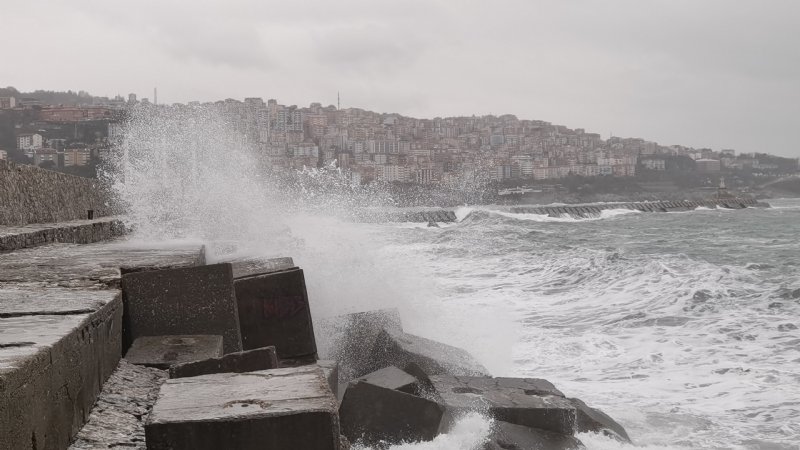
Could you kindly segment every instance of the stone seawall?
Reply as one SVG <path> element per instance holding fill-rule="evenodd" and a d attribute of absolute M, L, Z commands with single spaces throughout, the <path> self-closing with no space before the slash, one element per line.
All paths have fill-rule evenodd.
<path fill-rule="evenodd" d="M 87 219 L 89 210 L 93 211 L 94 217 L 109 216 L 110 210 L 107 200 L 100 189 L 98 189 L 96 180 L 46 170 L 33 166 L 16 164 L 6 161 L 0 161 L 0 225 L 15 226 L 36 223 L 48 223 Z"/>

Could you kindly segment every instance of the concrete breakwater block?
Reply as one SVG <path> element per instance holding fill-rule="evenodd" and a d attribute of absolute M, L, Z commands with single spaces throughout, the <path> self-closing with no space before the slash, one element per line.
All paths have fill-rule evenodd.
<path fill-rule="evenodd" d="M 119 362 L 121 345 L 118 332 L 122 316 L 122 303 L 117 293 L 112 291 L 90 292 L 67 289 L 54 289 L 46 294 L 44 290 L 40 299 L 54 301 L 60 298 L 70 305 L 65 309 L 43 300 L 26 306 L 17 305 L 7 310 L 5 302 L 0 302 L 0 311 L 9 314 L 0 318 L 0 449 L 65 449 L 86 421 L 103 384 Z M 82 303 L 80 310 L 71 309 Z"/>
<path fill-rule="evenodd" d="M 371 446 L 380 442 L 397 443 L 404 441 L 430 441 L 437 435 L 445 408 L 434 401 L 389 388 L 375 385 L 365 381 L 358 381 L 348 385 L 339 410 L 343 435 L 353 442 L 360 442 Z"/>
<path fill-rule="evenodd" d="M 522 426 L 501 421 L 495 421 L 489 441 L 483 445 L 482 450 L 521 450 L 525 449 L 548 450 L 576 450 L 585 448 L 581 442 L 573 436 L 550 432 L 543 430 Z"/>
<path fill-rule="evenodd" d="M 577 408 L 546 380 L 532 379 L 497 379 L 486 377 L 462 377 L 434 375 L 430 377 L 437 398 L 447 410 L 447 416 L 443 422 L 443 431 L 451 426 L 455 417 L 470 411 L 488 411 L 495 419 L 523 426 L 536 428 L 566 435 L 574 435 L 577 418 Z"/>
<path fill-rule="evenodd" d="M 598 432 L 610 435 L 624 442 L 631 442 L 630 438 L 623 426 L 618 423 L 612 418 L 603 412 L 597 409 L 589 407 L 586 403 L 576 398 L 570 398 L 568 399 L 577 410 L 576 432 Z"/>
<path fill-rule="evenodd" d="M 321 369 L 315 365 L 295 368 L 276 369 L 238 374 L 225 373 L 167 380 L 161 387 L 159 397 L 145 425 L 147 448 L 151 450 L 212 450 L 227 449 L 248 450 L 275 449 L 340 450 L 340 431 L 336 400 L 328 386 Z"/>
<path fill-rule="evenodd" d="M 171 335 L 167 336 L 143 336 L 136 339 L 124 357 L 129 363 L 162 369 L 169 369 L 172 365 L 211 358 L 215 358 L 223 355 L 223 347 L 222 336 L 216 335 Z"/>
<path fill-rule="evenodd" d="M 257 349 L 231 353 L 218 357 L 175 364 L 169 368 L 169 372 L 170 378 L 180 378 L 219 373 L 241 373 L 272 369 L 278 368 L 278 363 L 276 350 L 273 346 Z"/>
<path fill-rule="evenodd" d="M 384 330 L 378 335 L 371 354 L 371 359 L 380 367 L 395 365 L 403 367 L 411 363 L 416 363 L 427 375 L 445 374 L 467 376 L 488 376 L 490 372 L 465 350 L 425 338 L 397 331 Z"/>
<path fill-rule="evenodd" d="M 330 388 L 337 400 L 340 400 L 339 393 L 339 365 L 338 361 L 332 360 L 319 360 L 316 364 L 321 368 Z"/>
<path fill-rule="evenodd" d="M 316 357 L 317 351 L 313 326 L 303 273 L 302 269 L 294 268 L 288 270 L 236 279 L 234 283 L 238 306 L 239 322 L 241 329 L 243 348 L 246 350 L 274 345 L 280 358 Z"/>
<path fill-rule="evenodd" d="M 122 281 L 124 309 L 123 328 L 123 342 L 126 348 L 139 336 L 214 334 L 223 336 L 224 353 L 242 351 L 242 346 L 231 264 L 227 263 L 184 268 L 145 271 L 123 274 Z"/>
<path fill-rule="evenodd" d="M 413 376 L 394 366 L 389 366 L 366 375 L 353 381 L 353 383 L 364 382 L 377 386 L 411 394 L 416 396 L 419 392 L 419 385 L 417 379 Z"/>
<path fill-rule="evenodd" d="M 385 330 L 402 333 L 402 324 L 399 312 L 395 309 L 383 309 L 350 314 L 328 318 L 318 321 L 317 326 L 321 335 L 327 336 L 326 345 L 320 352 L 322 357 L 339 361 L 340 367 L 340 382 L 346 382 L 391 364 L 379 365 L 383 360 L 373 362 L 372 351 L 380 334 Z"/>
<path fill-rule="evenodd" d="M 251 257 L 253 258 L 242 258 L 231 261 L 234 279 L 237 279 L 257 275 L 272 273 L 292 269 L 296 267 L 291 257 L 265 258 Z"/>

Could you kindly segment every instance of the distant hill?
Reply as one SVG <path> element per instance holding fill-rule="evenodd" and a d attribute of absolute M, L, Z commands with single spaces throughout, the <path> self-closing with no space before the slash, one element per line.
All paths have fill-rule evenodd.
<path fill-rule="evenodd" d="M 12 96 L 19 99 L 26 98 L 30 98 L 38 100 L 45 104 L 58 105 L 91 105 L 97 103 L 110 101 L 107 97 L 95 97 L 84 91 L 77 92 L 69 90 L 65 92 L 59 91 L 54 91 L 38 90 L 31 92 L 21 92 L 15 88 L 10 86 L 5 88 L 0 88 L 0 97 L 5 97 Z"/>

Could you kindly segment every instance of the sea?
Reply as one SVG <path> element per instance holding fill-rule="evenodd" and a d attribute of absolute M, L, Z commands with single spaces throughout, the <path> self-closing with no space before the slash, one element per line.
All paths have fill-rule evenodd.
<path fill-rule="evenodd" d="M 510 213 L 506 206 L 459 207 L 457 222 L 436 227 L 412 223 L 355 224 L 334 219 L 296 218 L 291 231 L 306 243 L 295 259 L 305 270 L 313 306 L 320 315 L 387 307 L 399 307 L 407 331 L 468 349 L 495 375 L 546 378 L 567 394 L 579 398 L 611 415 L 627 429 L 636 447 L 650 449 L 798 449 L 800 437 L 800 199 L 770 199 L 771 208 L 703 209 L 688 212 L 644 213 L 610 207 L 600 217 L 579 219 Z M 430 443 L 400 445 L 396 449 L 476 449 L 491 429 L 491 419 L 476 414 L 465 418 L 456 430 Z M 591 449 L 635 448 L 598 435 L 583 434 L 578 437 Z"/>
<path fill-rule="evenodd" d="M 800 199 L 772 199 L 770 208 L 712 209 L 664 213 L 642 213 L 607 205 L 601 216 L 583 219 L 512 213 L 508 207 L 467 205 L 456 208 L 458 221 L 431 227 L 424 223 L 363 223 L 350 214 L 365 205 L 392 210 L 392 200 L 379 189 L 366 190 L 314 169 L 302 171 L 301 181 L 291 186 L 269 180 L 252 150 L 213 113 L 194 111 L 134 114 L 108 168 L 101 174 L 140 240 L 202 240 L 211 260 L 243 256 L 290 256 L 304 270 L 314 319 L 374 309 L 398 308 L 405 331 L 467 349 L 496 376 L 544 377 L 565 393 L 606 412 L 626 428 L 634 445 L 586 432 L 578 436 L 588 449 L 739 449 L 782 450 L 800 447 Z M 395 445 L 393 450 L 479 450 L 491 432 L 492 418 L 476 411 L 461 418 L 454 429 L 430 442 Z M 318 331 L 317 342 L 324 349 L 327 336 Z M 465 182 L 465 189 L 482 189 Z"/>

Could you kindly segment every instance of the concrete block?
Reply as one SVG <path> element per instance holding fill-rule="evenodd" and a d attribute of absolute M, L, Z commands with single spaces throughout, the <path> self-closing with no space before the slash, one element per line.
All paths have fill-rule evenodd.
<path fill-rule="evenodd" d="M 129 363 L 162 369 L 169 369 L 170 365 L 218 357 L 223 354 L 223 346 L 222 337 L 217 335 L 171 335 L 167 336 L 143 336 L 136 339 L 124 357 Z"/>
<path fill-rule="evenodd" d="M 292 258 L 290 257 L 268 258 L 254 258 L 243 258 L 230 261 L 232 265 L 234 279 L 237 279 L 251 276 L 278 272 L 296 268 Z"/>
<path fill-rule="evenodd" d="M 625 442 L 631 442 L 629 436 L 624 428 L 612 418 L 600 410 L 590 407 L 578 398 L 570 398 L 569 400 L 577 410 L 576 432 L 600 432 L 614 437 Z"/>
<path fill-rule="evenodd" d="M 242 347 L 231 265 L 226 263 L 185 268 L 146 271 L 124 274 L 122 280 L 124 306 L 123 341 L 127 346 L 140 336 L 188 335 L 205 334 L 222 335 L 225 353 L 241 351 Z"/>
<path fill-rule="evenodd" d="M 338 401 L 339 399 L 339 366 L 338 361 L 332 360 L 320 360 L 316 363 L 322 370 L 331 390 Z"/>
<path fill-rule="evenodd" d="M 396 309 L 387 309 L 355 313 L 325 319 L 318 321 L 317 326 L 320 334 L 326 336 L 325 347 L 320 349 L 320 353 L 323 358 L 337 360 L 340 364 L 340 382 L 347 382 L 390 364 L 380 365 L 381 361 L 372 361 L 372 351 L 377 341 L 378 336 L 385 330 L 402 333 L 402 325 L 399 313 Z"/>
<path fill-rule="evenodd" d="M 353 442 L 360 441 L 368 445 L 374 445 L 379 442 L 398 443 L 402 441 L 428 441 L 433 439 L 438 433 L 444 410 L 442 406 L 431 400 L 364 382 L 355 382 L 348 385 L 339 410 L 343 435 Z"/>
<path fill-rule="evenodd" d="M 458 377 L 443 375 L 430 376 L 438 400 L 447 408 L 447 416 L 443 422 L 443 430 L 448 429 L 452 424 L 454 418 L 463 413 L 473 410 L 487 410 L 497 420 L 567 435 L 574 434 L 577 417 L 576 407 L 568 400 L 550 383 L 545 380 L 478 377 Z"/>
<path fill-rule="evenodd" d="M 234 283 L 238 305 L 243 347 L 246 350 L 274 345 L 280 358 L 294 358 L 308 356 L 316 356 L 317 352 L 313 326 L 303 272 L 296 268 L 279 272 L 236 279 Z"/>
<path fill-rule="evenodd" d="M 162 385 L 158 399 L 145 425 L 145 431 L 148 450 L 212 450 L 227 449 L 248 450 L 275 449 L 340 450 L 340 445 L 337 403 L 326 383 L 321 369 L 315 365 L 296 368 L 277 369 L 237 374 L 226 373 L 168 380 Z"/>
<path fill-rule="evenodd" d="M 544 450 L 576 450 L 585 448 L 581 442 L 573 436 L 565 435 L 544 430 L 522 426 L 501 421 L 495 421 L 489 440 L 482 448 L 482 450 L 525 450 L 529 449 Z"/>
<path fill-rule="evenodd" d="M 404 366 L 412 362 L 418 365 L 428 375 L 442 374 L 469 376 L 488 376 L 488 370 L 479 363 L 465 350 L 428 339 L 413 335 L 400 332 L 393 332 L 384 330 L 378 337 L 372 352 L 372 359 L 381 367 L 386 367 L 391 365 Z"/>
<path fill-rule="evenodd" d="M 105 291 L 105 303 L 94 311 L 49 315 L 27 314 L 0 318 L 0 449 L 62 449 L 67 447 L 86 421 L 104 382 L 113 371 L 119 360 L 121 347 L 119 329 L 122 317 L 122 302 L 116 292 Z M 71 294 L 81 296 L 83 292 L 76 290 Z"/>
<path fill-rule="evenodd" d="M 258 371 L 278 368 L 278 362 L 275 348 L 270 346 L 258 349 L 232 353 L 223 356 L 189 362 L 175 364 L 169 368 L 169 372 L 170 378 L 180 378 L 219 373 L 238 373 Z"/>
<path fill-rule="evenodd" d="M 363 382 L 388 389 L 396 390 L 414 395 L 418 395 L 420 391 L 419 384 L 416 378 L 394 366 L 389 366 L 366 375 L 355 380 L 352 382 Z"/>

